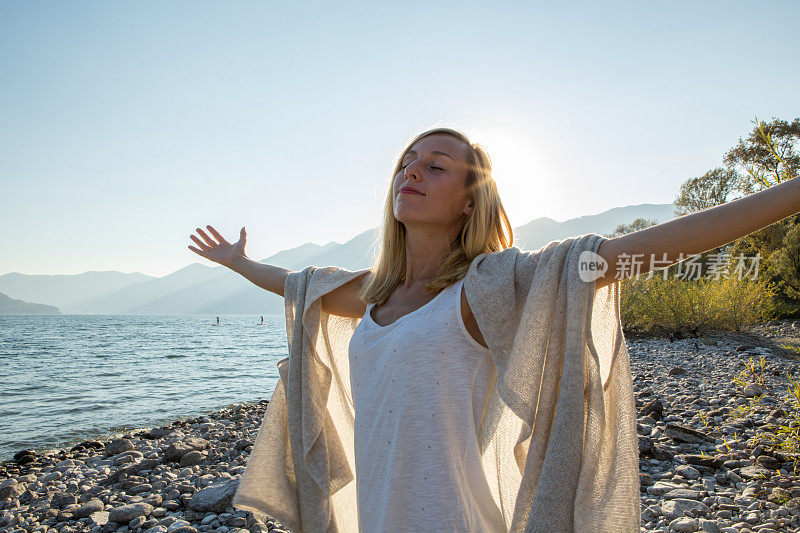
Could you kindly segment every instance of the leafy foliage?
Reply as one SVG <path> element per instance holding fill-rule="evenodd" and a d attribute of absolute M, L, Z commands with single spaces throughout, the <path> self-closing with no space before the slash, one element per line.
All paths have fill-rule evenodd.
<path fill-rule="evenodd" d="M 800 118 L 796 118 L 792 123 L 775 118 L 769 123 L 756 119 L 754 128 L 745 141 L 740 138 L 736 146 L 727 152 L 724 157 L 726 167 L 741 176 L 740 183 L 741 191 L 745 194 L 749 194 L 789 179 L 797 177 L 800 170 L 800 155 L 795 150 L 797 141 L 800 140 Z"/>
<path fill-rule="evenodd" d="M 634 232 L 656 225 L 658 222 L 654 220 L 640 218 L 636 218 L 633 222 L 626 224 L 621 224 L 616 227 L 615 231 L 608 235 L 609 238 L 612 238 Z"/>
<path fill-rule="evenodd" d="M 773 253 L 769 267 L 773 273 L 777 281 L 779 289 L 785 294 L 792 298 L 800 300 L 800 224 L 795 224 L 789 228 L 783 239 L 782 246 Z"/>
<path fill-rule="evenodd" d="M 747 327 L 774 317 L 774 303 L 775 289 L 763 278 L 738 280 L 735 276 L 716 279 L 705 277 L 695 280 L 676 277 L 665 278 L 657 273 L 648 279 L 643 275 L 627 278 L 620 283 L 620 315 L 624 329 L 655 333 L 673 332 L 685 326 L 700 331 L 720 330 L 741 331 Z"/>
<path fill-rule="evenodd" d="M 707 209 L 727 202 L 728 196 L 738 189 L 739 182 L 738 175 L 732 170 L 721 168 L 716 168 L 707 172 L 703 176 L 691 178 L 682 184 L 678 195 L 674 202 L 676 207 L 675 214 L 679 216 Z"/>
<path fill-rule="evenodd" d="M 800 117 L 790 122 L 774 118 L 770 122 L 760 121 L 755 117 L 753 129 L 745 139 L 740 138 L 736 146 L 726 152 L 723 158 L 724 168 L 716 168 L 707 172 L 703 176 L 691 178 L 683 183 L 675 202 L 677 215 L 684 215 L 726 203 L 731 195 L 740 194 L 745 196 L 798 176 L 800 172 L 800 154 L 797 150 L 800 143 Z M 794 215 L 740 238 L 732 243 L 704 253 L 699 261 L 705 268 L 708 264 L 709 255 L 724 252 L 734 256 L 754 257 L 757 253 L 761 258 L 761 271 L 771 284 L 778 288 L 780 316 L 794 316 L 800 313 L 800 230 L 794 230 L 800 223 L 800 216 Z"/>

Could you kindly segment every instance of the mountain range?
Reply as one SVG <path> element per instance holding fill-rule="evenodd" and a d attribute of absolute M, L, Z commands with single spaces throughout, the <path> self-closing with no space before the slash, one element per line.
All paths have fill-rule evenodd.
<path fill-rule="evenodd" d="M 31 303 L 11 298 L 0 292 L 0 315 L 17 314 L 33 315 L 52 314 L 62 314 L 58 308 L 54 306 L 42 304 Z"/>
<path fill-rule="evenodd" d="M 11 273 L 0 276 L 0 292 L 12 299 L 58 307 L 65 314 L 282 314 L 284 310 L 283 299 L 254 285 L 225 267 L 194 263 L 162 277 L 154 277 L 139 273 L 126 274 L 114 271 L 92 271 L 74 275 L 31 275 Z M 642 218 L 663 222 L 674 218 L 674 204 L 641 204 L 615 208 L 598 214 L 579 217 L 560 222 L 542 216 L 514 230 L 514 245 L 522 249 L 534 250 L 553 240 L 589 233 L 609 235 L 618 225 Z M 298 271 L 309 265 L 324 266 L 333 265 L 351 270 L 369 268 L 377 252 L 378 228 L 372 228 L 343 243 L 332 242 L 322 245 L 307 243 L 275 254 L 259 262 Z"/>

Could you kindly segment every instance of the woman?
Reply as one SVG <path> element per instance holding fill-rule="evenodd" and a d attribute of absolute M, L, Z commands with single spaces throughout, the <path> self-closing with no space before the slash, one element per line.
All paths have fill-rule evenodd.
<path fill-rule="evenodd" d="M 513 499 L 510 511 L 502 502 L 501 491 L 488 480 L 484 446 L 478 442 L 493 385 L 503 378 L 494 367 L 496 349 L 487 341 L 479 324 L 498 330 L 484 311 L 479 321 L 472 309 L 482 305 L 481 298 L 472 297 L 463 282 L 477 258 L 512 250 L 511 226 L 500 201 L 486 152 L 460 132 L 438 127 L 415 137 L 398 159 L 385 204 L 381 251 L 375 268 L 362 272 L 321 296 L 321 312 L 358 321 L 349 343 L 349 375 L 355 414 L 354 438 L 359 528 L 370 531 L 412 527 L 451 531 L 503 531 L 522 527 L 529 512 L 528 527 L 562 500 L 537 499 L 532 502 Z M 724 244 L 800 211 L 800 186 L 793 180 L 747 197 L 614 239 L 597 239 L 593 247 L 600 268 L 590 280 L 597 291 L 635 273 L 624 268 L 632 254 L 658 258 L 661 267 Z M 252 261 L 245 256 L 246 228 L 232 245 L 209 225 L 210 236 L 197 227 L 199 237 L 190 236 L 199 248 L 188 246 L 195 253 L 234 270 L 262 288 L 283 296 L 289 270 Z M 574 509 L 575 518 L 564 521 L 563 531 L 581 527 L 605 530 L 596 517 L 579 522 L 577 501 L 571 501 L 561 515 Z M 638 493 L 625 489 L 632 508 L 638 509 Z M 514 487 L 526 485 L 527 467 Z M 521 436 L 511 460 L 519 460 Z M 638 272 L 651 271 L 653 263 L 642 265 Z M 632 519 L 617 530 L 633 529 Z M 530 440 L 533 421 L 524 425 Z M 530 457 L 536 451 L 525 445 L 524 452 Z M 631 388 L 629 381 L 621 383 L 622 389 Z M 614 424 L 613 413 L 605 421 Z M 629 419 L 615 423 L 632 425 Z M 553 532 L 562 529 L 551 522 Z"/>

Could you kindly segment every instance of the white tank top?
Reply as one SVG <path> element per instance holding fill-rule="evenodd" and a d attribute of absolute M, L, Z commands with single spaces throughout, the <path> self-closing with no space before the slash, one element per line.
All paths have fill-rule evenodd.
<path fill-rule="evenodd" d="M 371 315 L 373 304 L 369 304 L 351 339 L 349 346 L 350 377 L 355 411 L 355 449 L 356 485 L 360 531 L 412 530 L 431 531 L 506 531 L 505 522 L 491 493 L 480 462 L 477 437 L 490 384 L 495 380 L 496 372 L 488 350 L 472 338 L 464 324 L 460 308 L 462 279 L 442 291 L 427 304 L 383 327 L 375 323 Z"/>

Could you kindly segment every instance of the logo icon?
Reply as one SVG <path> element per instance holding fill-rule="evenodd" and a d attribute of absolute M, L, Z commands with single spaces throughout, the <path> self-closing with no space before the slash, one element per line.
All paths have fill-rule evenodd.
<path fill-rule="evenodd" d="M 578 264 L 578 271 L 580 279 L 585 282 L 593 282 L 604 275 L 608 269 L 608 265 L 602 256 L 588 250 L 582 252 L 579 257 Z"/>

